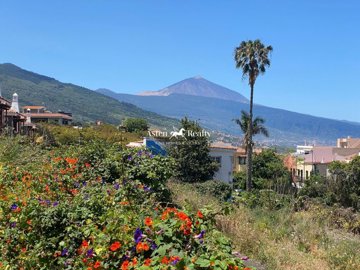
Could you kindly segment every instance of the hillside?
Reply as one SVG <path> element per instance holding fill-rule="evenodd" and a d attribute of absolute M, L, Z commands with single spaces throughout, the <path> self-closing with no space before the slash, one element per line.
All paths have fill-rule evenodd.
<path fill-rule="evenodd" d="M 224 87 L 209 81 L 199 76 L 197 76 L 192 78 L 186 79 L 158 91 L 148 91 L 140 93 L 139 95 L 144 96 L 168 96 L 172 94 L 182 94 L 194 96 L 199 96 L 217 98 L 219 99 L 236 101 L 244 103 L 248 103 L 248 99 L 243 96 L 237 92 Z"/>
<path fill-rule="evenodd" d="M 2 90 L 2 95 L 7 99 L 11 100 L 12 95 L 15 91 L 19 96 L 20 106 L 27 105 L 40 105 L 44 104 L 49 110 L 54 111 L 61 110 L 73 113 L 74 121 L 78 121 L 85 122 L 99 120 L 113 124 L 119 124 L 124 117 L 139 117 L 147 119 L 151 125 L 162 127 L 168 127 L 178 124 L 177 120 L 159 115 L 153 112 L 145 111 L 134 105 L 124 102 L 119 101 L 86 88 L 68 83 L 63 83 L 55 79 L 24 70 L 12 64 L 7 63 L 5 64 L 0 64 L 0 83 Z"/>
<path fill-rule="evenodd" d="M 178 118 L 186 116 L 196 119 L 200 119 L 200 123 L 210 129 L 221 131 L 230 134 L 237 135 L 241 135 L 238 126 L 231 120 L 240 116 L 240 110 L 248 110 L 248 104 L 239 102 L 214 98 L 187 95 L 173 94 L 166 96 L 141 96 L 115 93 L 111 91 L 102 89 L 100 92 L 122 101 L 129 102 L 147 110 L 171 117 Z M 270 107 L 259 105 L 254 105 L 254 111 L 255 115 L 263 117 L 266 121 L 266 125 L 270 131 L 270 138 L 259 138 L 270 144 L 292 145 L 299 144 L 303 144 L 305 140 L 308 142 L 314 142 L 318 144 L 335 144 L 336 138 L 349 136 L 356 137 L 360 137 L 360 127 L 359 123 L 355 123 L 335 120 L 313 116 Z"/>

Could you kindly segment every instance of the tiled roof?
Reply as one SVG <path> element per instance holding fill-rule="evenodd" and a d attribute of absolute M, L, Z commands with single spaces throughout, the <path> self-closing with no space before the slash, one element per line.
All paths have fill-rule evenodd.
<path fill-rule="evenodd" d="M 314 147 L 312 151 L 305 155 L 305 163 L 313 164 L 322 163 L 330 163 L 334 161 L 347 161 L 349 160 L 360 153 L 360 148 L 348 148 L 326 147 Z"/>
<path fill-rule="evenodd" d="M 238 148 L 236 147 L 231 145 L 231 144 L 220 142 L 216 142 L 211 144 L 210 143 L 210 148 L 218 149 L 222 149 L 235 150 Z"/>
<path fill-rule="evenodd" d="M 68 115 L 59 113 L 30 113 L 30 117 L 33 118 L 61 118 L 63 119 L 72 120 L 72 117 Z"/>
<path fill-rule="evenodd" d="M 0 97 L 0 107 L 6 108 L 10 108 L 11 106 L 11 105 L 10 101 L 9 101 L 2 97 Z"/>
<path fill-rule="evenodd" d="M 21 108 L 28 109 L 42 109 L 46 107 L 42 106 L 24 106 Z"/>

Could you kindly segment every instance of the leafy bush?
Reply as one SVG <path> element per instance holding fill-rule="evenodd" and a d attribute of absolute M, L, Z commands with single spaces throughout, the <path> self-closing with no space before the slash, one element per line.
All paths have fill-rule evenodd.
<path fill-rule="evenodd" d="M 165 207 L 157 201 L 158 191 L 168 175 L 168 171 L 163 171 L 170 161 L 160 157 L 153 157 L 147 151 L 121 150 L 117 146 L 92 144 L 85 147 L 70 147 L 51 150 L 42 154 L 44 161 L 29 169 L 18 167 L 6 161 L 2 163 L 0 173 L 0 269 L 133 269 L 238 269 L 243 266 L 241 260 L 232 256 L 231 242 L 215 229 L 214 216 L 210 210 L 199 210 L 193 213 L 184 209 Z M 119 178 L 109 180 L 103 177 L 103 173 L 108 172 L 110 161 L 114 163 L 116 173 L 121 172 Z"/>
<path fill-rule="evenodd" d="M 199 193 L 204 194 L 210 195 L 222 201 L 227 201 L 230 199 L 232 192 L 232 188 L 230 185 L 219 180 L 210 180 L 205 182 L 199 183 L 195 183 L 194 186 Z"/>
<path fill-rule="evenodd" d="M 147 131 L 149 127 L 148 124 L 148 123 L 145 119 L 139 118 L 127 118 L 124 122 L 123 124 L 128 132 L 136 132 Z"/>

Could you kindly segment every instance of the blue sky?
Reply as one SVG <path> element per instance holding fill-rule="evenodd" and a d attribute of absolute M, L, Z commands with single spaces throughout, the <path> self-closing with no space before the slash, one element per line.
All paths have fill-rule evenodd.
<path fill-rule="evenodd" d="M 273 45 L 272 65 L 266 74 L 258 79 L 255 88 L 255 103 L 331 118 L 360 122 L 360 52 L 360 0 L 303 0 L 299 1 L 283 0 L 220 1 L 216 0 L 147 0 L 37 1 L 0 1 L 0 63 L 9 62 L 32 71 L 93 89 L 104 87 L 118 92 L 135 93 L 145 90 L 157 90 L 186 78 L 200 75 L 209 80 L 249 96 L 249 89 L 246 82 L 241 80 L 241 72 L 234 67 L 233 50 L 243 40 L 260 38 L 265 44 Z"/>

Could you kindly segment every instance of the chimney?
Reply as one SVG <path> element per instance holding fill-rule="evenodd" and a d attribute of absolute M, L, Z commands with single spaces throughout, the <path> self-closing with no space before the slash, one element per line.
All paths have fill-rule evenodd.
<path fill-rule="evenodd" d="M 30 110 L 28 107 L 26 115 L 26 123 L 30 124 L 31 122 Z"/>
<path fill-rule="evenodd" d="M 18 97 L 17 93 L 14 93 L 13 96 L 11 108 L 10 110 L 14 111 L 18 113 L 19 113 L 19 108 Z"/>

